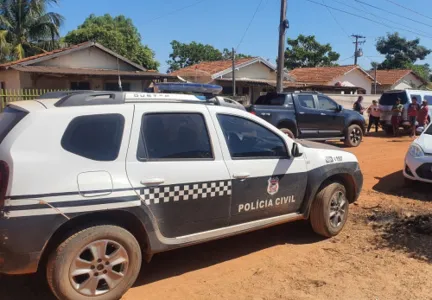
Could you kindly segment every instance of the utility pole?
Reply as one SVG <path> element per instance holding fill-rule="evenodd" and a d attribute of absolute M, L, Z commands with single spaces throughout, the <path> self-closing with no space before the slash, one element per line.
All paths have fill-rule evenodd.
<path fill-rule="evenodd" d="M 285 42 L 286 30 L 289 27 L 289 23 L 286 18 L 287 4 L 287 0 L 281 0 L 280 22 L 279 27 L 279 38 L 278 51 L 277 74 L 277 92 L 282 94 L 283 90 L 284 67 Z"/>
<path fill-rule="evenodd" d="M 232 48 L 232 78 L 233 94 L 234 98 L 236 95 L 236 87 L 235 70 L 235 50 L 236 49 Z"/>
<path fill-rule="evenodd" d="M 374 67 L 374 94 L 377 94 L 377 64 L 375 64 Z"/>
<path fill-rule="evenodd" d="M 367 41 L 363 40 L 358 40 L 361 39 L 365 39 L 365 37 L 360 35 L 354 35 L 354 34 L 351 36 L 355 38 L 355 43 L 354 41 L 355 46 L 354 61 L 354 65 L 357 65 L 358 57 L 360 57 L 364 54 L 361 53 L 361 49 L 359 49 L 359 45 L 362 44 L 363 44 Z"/>

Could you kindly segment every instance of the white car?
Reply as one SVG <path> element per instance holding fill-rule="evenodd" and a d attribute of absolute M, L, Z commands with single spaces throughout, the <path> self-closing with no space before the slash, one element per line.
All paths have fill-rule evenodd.
<path fill-rule="evenodd" d="M 58 299 L 119 299 L 133 284 L 138 275 L 143 260 L 150 261 L 152 254 L 301 219 L 308 219 L 317 233 L 327 237 L 336 236 L 342 229 L 347 219 L 349 204 L 357 200 L 364 181 L 357 160 L 353 154 L 326 145 L 309 142 L 295 142 L 265 120 L 207 94 L 205 101 L 195 95 L 128 92 L 93 92 L 63 94 L 61 99 L 40 99 L 11 103 L 0 116 L 0 273 L 22 274 L 45 270 L 50 287 Z"/>
<path fill-rule="evenodd" d="M 432 183 L 432 124 L 430 124 L 415 141 L 411 144 L 407 153 L 405 157 L 405 167 L 403 173 L 406 179 L 413 181 L 420 181 L 430 183 Z"/>

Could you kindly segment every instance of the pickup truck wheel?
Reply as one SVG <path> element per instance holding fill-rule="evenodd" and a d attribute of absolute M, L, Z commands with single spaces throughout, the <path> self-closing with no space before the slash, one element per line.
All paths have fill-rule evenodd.
<path fill-rule="evenodd" d="M 346 196 L 346 189 L 341 183 L 331 183 L 322 189 L 317 195 L 312 205 L 311 209 L 310 220 L 313 230 L 317 233 L 325 237 L 333 237 L 340 233 L 344 226 L 348 217 L 349 203 Z"/>
<path fill-rule="evenodd" d="M 345 145 L 351 147 L 355 147 L 359 146 L 362 140 L 363 136 L 363 132 L 360 126 L 355 124 L 354 124 L 350 126 L 349 126 L 346 133 L 345 140 Z"/>
<path fill-rule="evenodd" d="M 129 231 L 117 226 L 105 225 L 90 227 L 78 232 L 67 239 L 49 256 L 47 267 L 47 278 L 50 288 L 58 299 L 82 300 L 97 299 L 97 300 L 120 299 L 125 292 L 133 285 L 140 271 L 142 259 L 140 246 L 135 238 Z"/>
<path fill-rule="evenodd" d="M 295 139 L 295 136 L 293 132 L 290 129 L 284 128 L 279 129 L 285 134 L 291 138 L 291 139 Z"/>

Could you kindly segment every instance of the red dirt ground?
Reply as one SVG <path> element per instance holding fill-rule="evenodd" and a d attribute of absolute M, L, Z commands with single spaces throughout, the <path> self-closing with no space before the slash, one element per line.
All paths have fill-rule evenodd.
<path fill-rule="evenodd" d="M 156 299 L 249 299 L 253 300 L 278 299 L 432 299 L 432 236 L 416 230 L 414 216 L 432 214 L 432 186 L 418 184 L 405 187 L 402 175 L 403 159 L 410 142 L 410 138 L 386 138 L 378 135 L 366 138 L 360 147 L 347 150 L 357 154 L 364 176 L 364 188 L 358 202 L 350 207 L 351 216 L 343 232 L 335 238 L 323 239 L 313 233 L 306 222 L 297 222 L 157 255 L 153 259 L 151 263 L 143 266 L 140 277 L 134 287 L 122 298 L 127 300 Z M 0 299 L 52 299 L 42 277 L 35 275 L 13 277 L 3 276 L 0 280 Z"/>

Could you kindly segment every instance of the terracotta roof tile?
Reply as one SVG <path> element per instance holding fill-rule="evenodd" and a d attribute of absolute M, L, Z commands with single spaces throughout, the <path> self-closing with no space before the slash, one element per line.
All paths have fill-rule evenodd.
<path fill-rule="evenodd" d="M 328 83 L 338 77 L 343 75 L 348 72 L 358 67 L 354 65 L 348 65 L 346 66 L 327 67 L 305 68 L 298 68 L 293 70 L 288 74 L 291 76 L 298 82 L 312 83 L 319 84 L 324 84 Z"/>
<path fill-rule="evenodd" d="M 186 75 L 190 75 L 197 71 L 201 71 L 200 73 L 204 72 L 211 76 L 212 75 L 218 73 L 227 69 L 232 66 L 232 60 L 221 60 L 219 61 L 208 61 L 186 67 L 176 71 L 172 72 L 171 75 L 175 75 L 179 76 Z M 236 60 L 236 66 L 240 65 L 256 58 L 254 57 L 250 58 L 242 58 Z"/>
<path fill-rule="evenodd" d="M 19 64 L 25 62 L 29 61 L 43 57 L 62 52 L 76 48 L 78 48 L 93 42 L 85 42 L 83 43 L 64 48 L 58 49 L 52 51 L 46 52 L 36 55 L 24 58 L 23 59 L 10 62 L 2 64 L 0 64 L 0 67 L 7 67 Z"/>
<path fill-rule="evenodd" d="M 395 84 L 404 77 L 411 73 L 418 77 L 416 74 L 414 74 L 412 70 L 406 69 L 396 69 L 392 70 L 377 70 L 377 81 L 378 81 L 383 85 L 393 85 Z M 369 74 L 374 77 L 375 75 L 375 71 L 369 71 Z"/>

